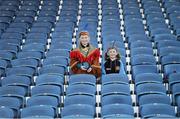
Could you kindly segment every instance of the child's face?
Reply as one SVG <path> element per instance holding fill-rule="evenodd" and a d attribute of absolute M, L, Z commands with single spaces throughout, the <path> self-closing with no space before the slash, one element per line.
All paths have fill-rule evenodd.
<path fill-rule="evenodd" d="M 108 52 L 108 54 L 110 58 L 111 59 L 112 59 L 116 58 L 117 54 L 118 54 L 116 50 L 117 49 L 110 49 Z"/>
<path fill-rule="evenodd" d="M 90 39 L 88 35 L 81 35 L 79 39 L 80 39 L 80 41 L 83 46 L 87 46 L 89 43 Z"/>

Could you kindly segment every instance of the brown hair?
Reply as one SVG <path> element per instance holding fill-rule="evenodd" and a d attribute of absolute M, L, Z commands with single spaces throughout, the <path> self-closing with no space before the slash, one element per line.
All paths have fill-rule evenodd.
<path fill-rule="evenodd" d="M 79 37 L 80 39 L 81 35 L 88 35 L 89 37 L 89 32 L 87 31 L 83 31 L 79 33 Z"/>
<path fill-rule="evenodd" d="M 114 49 L 117 51 L 117 56 L 116 57 L 119 61 L 121 57 L 120 58 L 120 53 L 119 53 L 117 48 L 115 47 L 111 47 L 109 48 L 108 48 L 105 54 L 105 60 L 111 59 L 110 58 L 108 54 L 109 50 Z"/>

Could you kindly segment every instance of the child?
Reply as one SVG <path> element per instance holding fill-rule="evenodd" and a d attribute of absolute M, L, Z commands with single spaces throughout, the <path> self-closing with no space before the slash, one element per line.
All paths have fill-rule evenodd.
<path fill-rule="evenodd" d="M 124 68 L 122 61 L 120 59 L 120 54 L 119 54 L 117 49 L 114 47 L 110 47 L 112 48 L 109 48 L 105 54 L 105 58 L 104 69 L 103 69 L 105 74 L 116 73 L 122 74 L 124 75 L 126 74 Z"/>
<path fill-rule="evenodd" d="M 81 31 L 79 35 L 79 47 L 78 47 L 70 52 L 70 67 L 73 74 L 92 74 L 96 76 L 97 78 L 101 76 L 101 68 L 99 62 L 100 52 L 98 48 L 93 47 L 90 43 L 90 37 L 88 32 L 86 31 Z"/>

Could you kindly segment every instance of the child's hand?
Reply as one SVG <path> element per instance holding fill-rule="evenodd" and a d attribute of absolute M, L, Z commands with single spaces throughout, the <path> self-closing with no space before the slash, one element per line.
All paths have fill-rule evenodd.
<path fill-rule="evenodd" d="M 92 70 L 91 66 L 87 71 L 88 73 L 92 71 Z"/>

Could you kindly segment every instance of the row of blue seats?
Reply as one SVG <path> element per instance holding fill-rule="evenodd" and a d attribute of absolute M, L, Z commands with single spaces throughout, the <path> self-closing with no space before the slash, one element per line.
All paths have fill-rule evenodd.
<path fill-rule="evenodd" d="M 94 107 L 96 102 L 93 95 L 95 95 L 96 91 L 95 84 L 96 80 L 94 76 L 90 75 L 75 75 L 70 78 L 69 83 L 69 87 L 67 88 L 65 101 L 64 103 L 65 107 L 63 108 L 61 113 L 62 117 L 77 116 L 94 117 L 95 111 Z M 101 92 L 102 98 L 102 117 L 115 117 L 119 115 L 112 115 L 115 114 L 124 114 L 118 116 L 127 117 L 134 117 L 134 114 L 132 106 L 132 102 L 129 96 L 130 94 L 127 77 L 116 75 L 104 75 L 103 79 Z M 154 114 L 160 114 L 159 116 L 171 117 L 175 117 L 175 113 L 173 108 L 170 105 L 171 102 L 169 97 L 166 94 L 166 90 L 162 83 L 161 83 L 159 75 L 153 75 L 147 74 L 147 76 L 153 80 L 139 82 L 136 87 L 137 99 L 140 106 L 140 116 L 145 117 L 151 116 Z M 27 107 L 21 110 L 27 110 L 33 108 L 36 104 L 37 108 L 40 102 L 43 105 L 51 105 L 51 108 L 56 107 L 57 108 L 59 104 L 57 100 L 53 99 L 53 97 L 46 95 L 50 93 L 56 97 L 58 93 L 62 93 L 55 88 L 57 86 L 49 86 L 46 85 L 42 86 L 36 86 L 32 88 L 33 94 L 32 92 L 32 97 L 28 99 L 27 103 Z M 173 89 L 173 100 L 178 100 L 178 84 L 174 84 Z M 42 116 L 42 115 L 46 116 L 50 113 L 44 114 L 38 113 L 32 113 L 28 112 L 30 114 L 25 116 L 33 116 L 37 115 Z M 13 87 L 12 90 L 16 88 L 12 86 L 8 86 L 9 91 Z M 88 76 L 87 81 L 83 80 L 83 78 Z M 5 95 L 6 94 L 1 91 L 1 94 Z M 43 92 L 47 92 L 45 93 L 43 98 Z M 114 79 L 109 81 L 109 78 Z M 5 86 L 0 89 L 5 89 Z M 148 88 L 150 87 L 157 87 L 155 88 Z M 10 98 L 9 101 L 14 100 Z M 156 77 L 158 80 L 153 79 Z M 120 98 L 123 102 L 119 101 Z M 45 90 L 46 87 L 49 90 Z M 68 111 L 72 109 L 74 111 Z M 4 97 L 1 101 L 3 102 Z M 150 109 L 145 112 L 148 108 Z M 116 79 L 113 77 L 117 77 Z M 155 94 L 152 92 L 156 92 Z M 52 99 L 51 101 L 48 99 Z M 16 103 L 16 105 L 18 104 L 20 103 Z M 75 101 L 68 101 L 73 100 Z M 112 99 L 113 97 L 114 101 Z M 158 96 L 158 101 L 157 99 Z"/>

